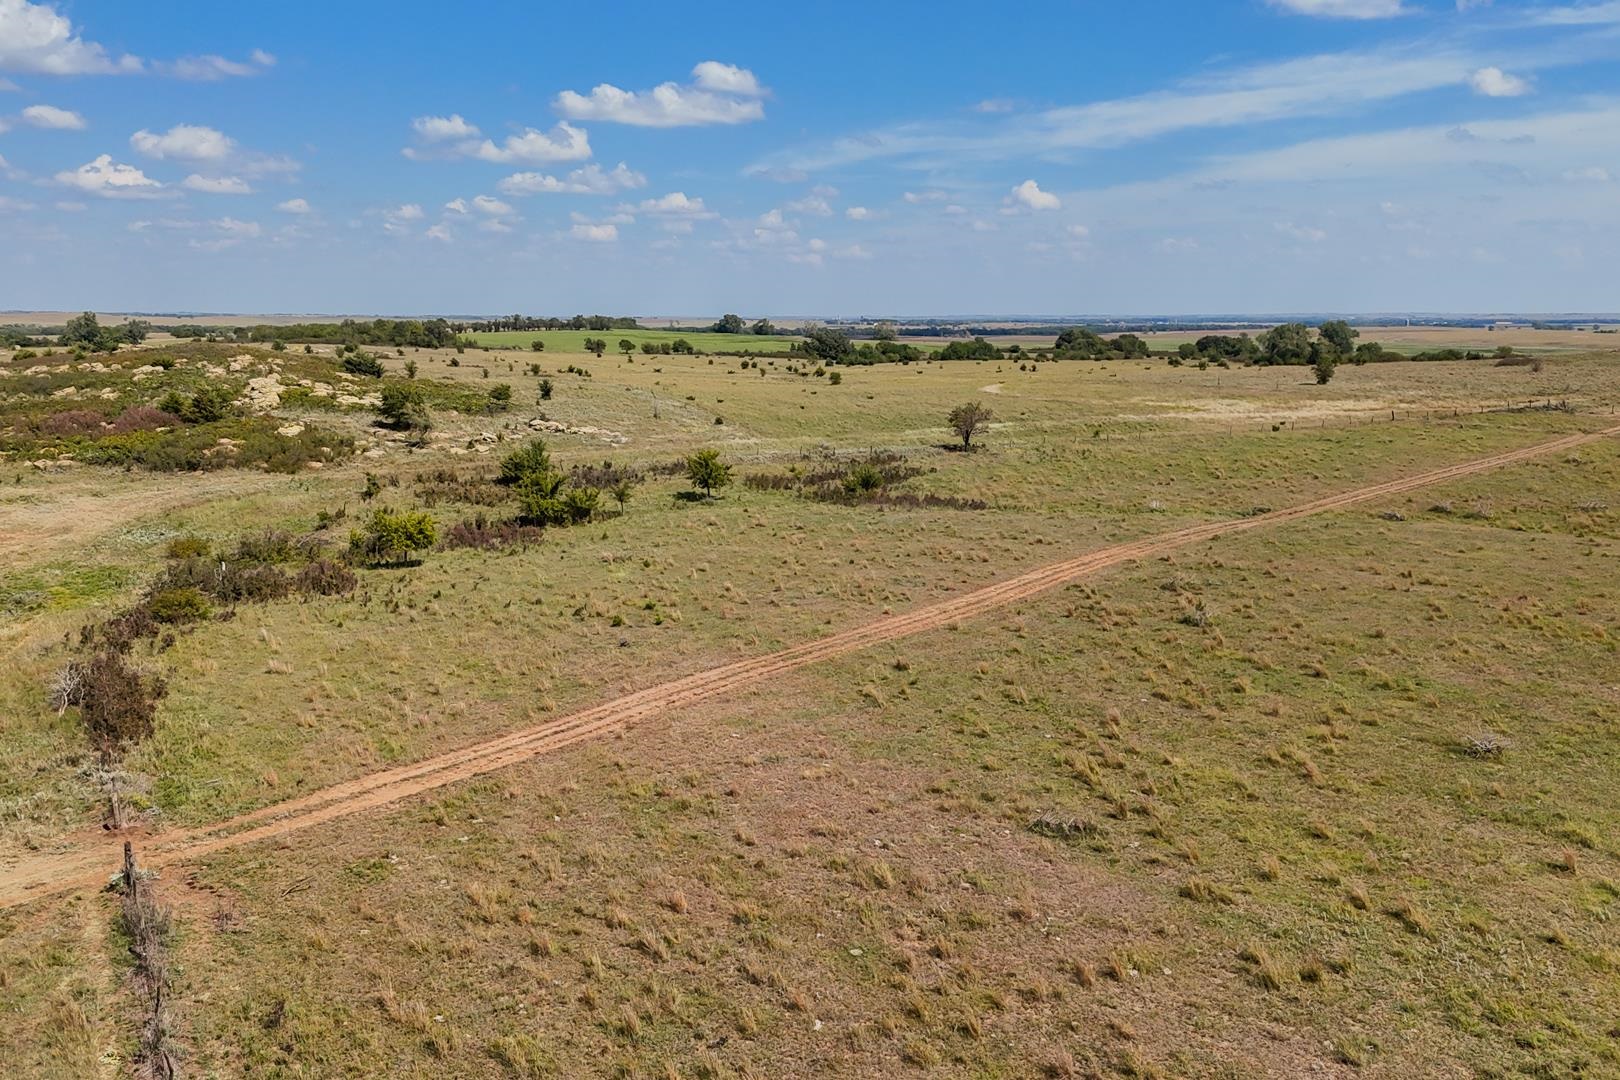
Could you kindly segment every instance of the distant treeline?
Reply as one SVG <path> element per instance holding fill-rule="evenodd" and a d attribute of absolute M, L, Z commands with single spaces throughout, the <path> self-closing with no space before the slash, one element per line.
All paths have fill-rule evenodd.
<path fill-rule="evenodd" d="M 599 331 L 640 328 L 636 319 L 631 317 L 590 316 L 576 315 L 569 318 L 539 317 L 516 314 L 479 321 L 453 323 L 453 329 L 460 332 L 556 330 L 580 330 Z"/>

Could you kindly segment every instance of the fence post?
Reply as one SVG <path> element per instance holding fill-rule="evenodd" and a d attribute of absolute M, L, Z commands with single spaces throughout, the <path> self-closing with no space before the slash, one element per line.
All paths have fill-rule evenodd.
<path fill-rule="evenodd" d="M 127 893 L 131 899 L 136 899 L 139 887 L 139 878 L 131 841 L 125 840 L 123 846 L 123 875 L 124 883 Z"/>

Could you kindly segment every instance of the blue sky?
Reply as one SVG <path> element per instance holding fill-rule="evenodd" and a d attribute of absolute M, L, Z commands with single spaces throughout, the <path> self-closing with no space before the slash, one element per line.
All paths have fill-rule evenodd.
<path fill-rule="evenodd" d="M 1620 0 L 1142 0 L 1115 2 L 594 5 L 382 3 L 0 0 L 0 308 L 398 313 L 489 313 L 1060 314 L 1336 311 L 1616 311 L 1620 292 Z"/>

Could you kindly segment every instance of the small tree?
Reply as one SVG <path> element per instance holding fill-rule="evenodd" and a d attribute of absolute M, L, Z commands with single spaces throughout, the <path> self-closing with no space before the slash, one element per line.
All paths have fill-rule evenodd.
<path fill-rule="evenodd" d="M 489 389 L 488 396 L 489 403 L 488 410 L 492 413 L 509 408 L 512 400 L 512 387 L 505 383 L 497 383 Z"/>
<path fill-rule="evenodd" d="M 431 418 L 425 403 L 423 391 L 414 381 L 388 381 L 381 387 L 378 415 L 391 427 L 406 430 L 427 430 L 431 425 Z"/>
<path fill-rule="evenodd" d="M 553 381 L 548 378 L 540 379 L 538 386 L 539 399 L 543 401 L 551 400 L 554 389 Z"/>
<path fill-rule="evenodd" d="M 607 344 L 605 340 L 598 338 L 588 337 L 584 340 L 584 348 L 595 355 L 600 358 L 605 351 Z"/>
<path fill-rule="evenodd" d="M 636 347 L 634 342 L 628 339 L 620 339 L 618 346 L 619 350 L 624 354 L 627 359 L 634 353 Z"/>
<path fill-rule="evenodd" d="M 1332 379 L 1335 372 L 1336 362 L 1334 357 L 1329 349 L 1320 350 L 1313 366 L 1316 383 L 1320 385 L 1325 385 Z"/>
<path fill-rule="evenodd" d="M 405 375 L 407 379 L 415 379 L 418 372 L 418 367 L 417 362 L 413 359 L 408 359 L 404 366 Z"/>
<path fill-rule="evenodd" d="M 626 475 L 615 479 L 608 489 L 608 494 L 614 499 L 621 515 L 625 512 L 626 505 L 633 496 L 636 485 L 635 481 Z"/>
<path fill-rule="evenodd" d="M 351 534 L 350 543 L 351 552 L 364 556 L 375 562 L 400 562 L 410 558 L 417 552 L 433 547 L 437 541 L 437 529 L 433 517 L 425 511 L 395 511 L 380 507 L 374 513 L 365 533 L 355 532 Z"/>
<path fill-rule="evenodd" d="M 971 449 L 973 437 L 986 429 L 993 415 L 990 409 L 978 402 L 960 404 L 950 411 L 947 418 L 948 427 L 961 439 L 964 450 Z"/>
<path fill-rule="evenodd" d="M 496 481 L 505 485 L 517 485 L 530 476 L 554 472 L 544 440 L 537 439 L 508 454 L 502 459 Z"/>
<path fill-rule="evenodd" d="M 686 460 L 686 470 L 688 478 L 695 488 L 701 489 L 706 497 L 712 498 L 714 490 L 728 486 L 731 481 L 731 467 L 720 459 L 719 451 L 714 449 L 704 449 L 693 454 Z"/>
<path fill-rule="evenodd" d="M 539 353 L 545 351 L 545 344 L 543 340 L 539 339 L 535 339 L 530 342 L 530 347 L 533 352 Z"/>

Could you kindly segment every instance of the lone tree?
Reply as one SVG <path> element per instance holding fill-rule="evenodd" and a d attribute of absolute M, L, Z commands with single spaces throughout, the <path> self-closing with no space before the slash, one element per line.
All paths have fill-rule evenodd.
<path fill-rule="evenodd" d="M 386 381 L 382 387 L 377 411 L 387 425 L 397 429 L 424 431 L 431 427 L 431 418 L 425 402 L 425 395 L 419 384 L 412 381 Z"/>
<path fill-rule="evenodd" d="M 971 449 L 973 436 L 986 429 L 993 415 L 990 409 L 978 402 L 960 404 L 952 409 L 947 418 L 948 427 L 961 438 L 964 451 Z"/>
<path fill-rule="evenodd" d="M 352 531 L 350 538 L 350 547 L 353 554 L 366 558 L 375 564 L 390 563 L 397 565 L 412 558 L 416 552 L 432 548 L 437 542 L 437 529 L 432 515 L 422 511 L 395 511 L 380 507 L 374 512 L 366 532 Z"/>
<path fill-rule="evenodd" d="M 723 333 L 740 334 L 745 332 L 746 324 L 740 316 L 733 313 L 727 313 L 713 325 L 713 331 L 717 333 Z"/>
<path fill-rule="evenodd" d="M 600 358 L 603 354 L 607 346 L 605 339 L 590 337 L 586 337 L 583 344 L 585 349 Z"/>
<path fill-rule="evenodd" d="M 686 462 L 686 470 L 688 478 L 695 488 L 701 489 L 706 497 L 712 498 L 714 490 L 728 486 L 731 481 L 731 470 L 729 465 L 720 460 L 719 452 L 714 449 L 705 449 L 697 452 L 689 457 Z"/>
<path fill-rule="evenodd" d="M 1319 350 L 1313 366 L 1316 383 L 1320 385 L 1325 385 L 1332 379 L 1335 372 L 1336 360 L 1331 349 L 1324 348 Z"/>

